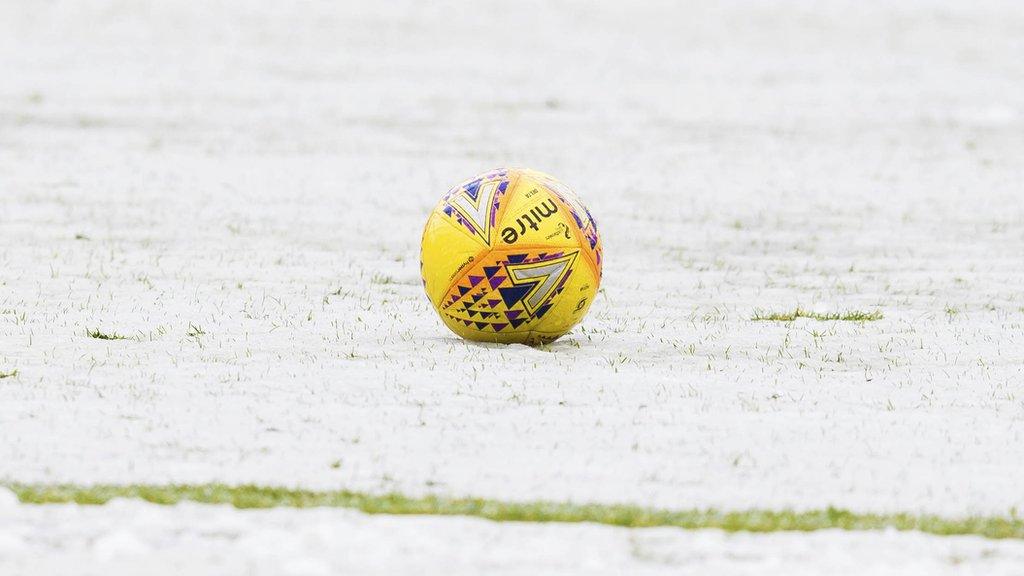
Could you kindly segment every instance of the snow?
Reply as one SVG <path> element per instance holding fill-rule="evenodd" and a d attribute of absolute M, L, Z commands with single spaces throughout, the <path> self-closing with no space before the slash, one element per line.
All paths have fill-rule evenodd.
<path fill-rule="evenodd" d="M 1017 574 L 1024 559 L 1024 542 L 973 537 L 943 537 L 891 531 L 847 532 L 832 530 L 809 533 L 728 534 L 718 530 L 628 529 L 588 524 L 499 523 L 460 517 L 376 516 L 336 509 L 307 509 L 239 510 L 224 506 L 183 504 L 168 508 L 136 501 L 116 501 L 103 507 L 64 505 L 22 507 L 8 525 L 0 524 L 0 542 L 14 535 L 23 545 L 0 556 L 0 573 L 11 576 L 83 573 L 232 575 L 427 574 L 461 575 L 490 574 L 729 574 L 746 575 L 877 574 L 882 575 Z"/>
<path fill-rule="evenodd" d="M 716 3 L 634 2 L 305 2 L 0 2 L 0 372 L 19 372 L 0 381 L 0 479 L 6 482 L 245 482 L 305 487 L 729 509 L 838 506 L 856 510 L 1004 514 L 1024 507 L 1024 408 L 1020 388 L 1024 357 L 1024 201 L 1024 15 L 1016 2 L 735 2 Z M 530 166 L 553 174 L 577 189 L 600 223 L 606 250 L 604 289 L 582 326 L 547 349 L 476 345 L 456 340 L 437 320 L 419 286 L 418 241 L 427 212 L 450 184 L 502 164 Z M 789 311 L 797 306 L 821 312 L 882 311 L 877 322 L 752 322 L 756 310 Z M 116 534 L 103 541 L 112 555 L 139 544 Z M 89 328 L 135 338 L 108 342 L 86 337 Z M 18 509 L 16 513 L 43 519 L 57 512 Z M 779 535 L 749 543 L 824 537 Z"/>

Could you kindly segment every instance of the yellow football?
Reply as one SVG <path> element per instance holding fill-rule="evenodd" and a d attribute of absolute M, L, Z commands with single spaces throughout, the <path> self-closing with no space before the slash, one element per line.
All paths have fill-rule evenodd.
<path fill-rule="evenodd" d="M 430 214 L 423 234 L 421 250 L 421 273 L 426 293 L 446 326 L 462 337 L 477 341 L 536 344 L 550 342 L 568 332 L 587 312 L 597 292 L 601 277 L 602 248 L 595 219 L 570 189 L 547 174 L 533 170 L 510 168 L 486 172 L 451 189 Z"/>

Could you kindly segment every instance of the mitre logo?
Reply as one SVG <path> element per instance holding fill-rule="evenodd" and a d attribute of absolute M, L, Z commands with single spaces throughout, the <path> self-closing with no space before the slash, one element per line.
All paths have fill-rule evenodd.
<path fill-rule="evenodd" d="M 529 229 L 536 231 L 540 222 L 554 214 L 558 211 L 558 206 L 553 200 L 549 199 L 543 201 L 518 217 L 513 225 L 505 227 L 502 231 L 502 238 L 505 243 L 511 244 L 527 233 Z"/>

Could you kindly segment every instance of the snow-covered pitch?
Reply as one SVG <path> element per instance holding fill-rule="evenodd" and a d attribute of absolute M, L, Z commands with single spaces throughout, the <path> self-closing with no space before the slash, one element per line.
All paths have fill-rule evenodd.
<path fill-rule="evenodd" d="M 1017 1 L 458 2 L 0 1 L 0 376 L 0 483 L 227 483 L 530 500 L 636 504 L 669 509 L 846 508 L 854 511 L 1008 515 L 1024 506 L 1024 10 Z M 23 506 L 0 488 L 0 573 L 67 574 L 88 564 L 136 574 L 147 554 L 192 573 L 402 573 L 664 573 L 685 569 L 790 574 L 875 568 L 901 574 L 1010 570 L 1024 559 L 1024 543 L 903 533 L 725 534 L 713 531 L 635 530 L 585 525 L 495 524 L 476 519 L 379 517 L 332 509 L 249 512 L 190 504 L 168 508 L 128 501 L 91 509 Z M 446 331 L 421 291 L 418 266 L 419 236 L 428 211 L 451 184 L 503 164 L 549 171 L 579 191 L 601 226 L 606 255 L 602 290 L 584 323 L 554 345 L 537 348 L 466 343 Z M 799 310 L 819 314 L 874 314 L 873 320 L 758 319 Z"/>

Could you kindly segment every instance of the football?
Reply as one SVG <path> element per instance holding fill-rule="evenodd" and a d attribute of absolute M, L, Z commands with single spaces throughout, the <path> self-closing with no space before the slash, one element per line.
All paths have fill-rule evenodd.
<path fill-rule="evenodd" d="M 602 247 L 595 220 L 573 191 L 548 174 L 528 169 L 507 168 L 484 173 L 449 190 L 430 214 L 422 237 L 421 272 L 426 293 L 445 325 L 458 335 L 474 341 L 535 344 L 549 343 L 566 333 L 585 316 L 597 292 L 602 271 Z"/>

